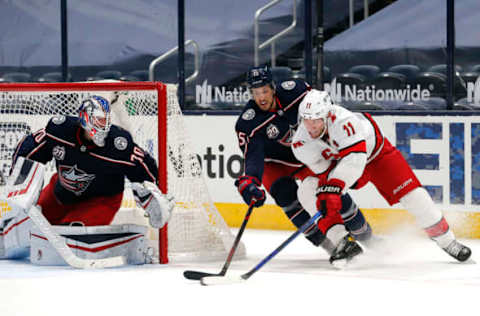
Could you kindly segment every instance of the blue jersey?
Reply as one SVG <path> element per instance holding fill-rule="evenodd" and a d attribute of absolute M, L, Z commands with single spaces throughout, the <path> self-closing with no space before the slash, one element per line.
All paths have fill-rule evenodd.
<path fill-rule="evenodd" d="M 58 179 L 54 191 L 56 198 L 64 204 L 68 204 L 94 197 L 115 195 L 124 191 L 125 176 L 132 182 L 152 181 L 157 184 L 158 169 L 154 159 L 135 144 L 130 133 L 116 125 L 112 125 L 103 147 L 98 147 L 84 138 L 84 130 L 80 125 L 77 117 L 63 116 L 57 116 L 50 119 L 46 127 L 32 134 L 28 135 L 18 144 L 13 159 L 14 163 L 19 155 L 45 164 L 54 158 L 58 175 Z"/>
<path fill-rule="evenodd" d="M 276 101 L 277 107 L 276 112 L 266 112 L 261 110 L 257 105 L 254 100 L 250 100 L 246 105 L 238 118 L 235 126 L 240 148 L 243 153 L 245 162 L 245 175 L 253 176 L 261 181 L 264 169 L 264 162 L 276 162 L 284 165 L 300 167 L 304 165 L 296 159 L 290 147 L 293 135 L 298 125 L 298 108 L 300 103 L 303 99 L 310 87 L 305 81 L 298 79 L 285 81 L 277 85 L 274 97 Z"/>

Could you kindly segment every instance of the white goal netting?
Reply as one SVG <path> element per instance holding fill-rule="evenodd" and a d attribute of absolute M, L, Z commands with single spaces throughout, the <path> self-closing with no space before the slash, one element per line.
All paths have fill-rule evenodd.
<path fill-rule="evenodd" d="M 233 241 L 233 235 L 211 200 L 196 153 L 193 152 L 176 95 L 176 86 L 157 83 L 69 83 L 67 84 L 0 84 L 0 193 L 2 193 L 9 170 L 13 153 L 17 144 L 24 135 L 44 127 L 50 118 L 55 115 L 71 115 L 75 116 L 82 100 L 92 95 L 102 95 L 112 102 L 112 122 L 129 130 L 137 144 L 157 159 L 161 170 L 162 161 L 166 163 L 167 169 L 166 178 L 169 192 L 174 195 L 177 203 L 168 226 L 168 261 L 196 261 L 225 259 Z M 148 226 L 148 221 L 144 216 L 144 211 L 137 208 L 127 182 L 121 209 L 114 219 L 114 223 L 134 223 Z M 148 238 L 157 258 L 161 256 L 158 245 L 162 235 L 156 229 L 149 229 Z M 46 184 L 48 179 L 55 170 L 54 163 L 48 163 Z M 166 149 L 162 145 L 162 130 L 167 125 Z M 236 259 L 245 255 L 245 250 L 242 244 L 238 249 Z M 166 123 L 159 113 L 166 105 Z"/>

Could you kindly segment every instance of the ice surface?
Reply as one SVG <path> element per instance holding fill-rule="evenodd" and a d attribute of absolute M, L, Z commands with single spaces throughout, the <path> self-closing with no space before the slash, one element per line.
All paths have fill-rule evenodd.
<path fill-rule="evenodd" d="M 472 260 L 466 263 L 458 263 L 441 250 L 431 241 L 416 232 L 407 230 L 386 236 L 383 245 L 379 250 L 366 253 L 347 269 L 337 270 L 330 266 L 326 253 L 321 249 L 314 247 L 302 237 L 298 238 L 244 283 L 218 286 L 201 286 L 198 281 L 184 280 L 182 273 L 187 269 L 218 273 L 223 265 L 223 261 L 204 263 L 184 263 L 115 268 L 103 270 L 78 270 L 68 267 L 40 267 L 31 265 L 25 261 L 0 261 L 0 315 L 64 316 L 79 315 L 220 315 L 224 316 L 237 315 L 356 315 L 436 315 L 476 315 L 480 293 L 480 266 L 474 262 L 480 262 L 480 240 L 461 240 L 473 249 Z M 233 262 L 228 273 L 237 275 L 247 272 L 289 236 L 293 232 L 263 231 L 247 229 L 243 237 L 247 250 L 247 259 Z"/>

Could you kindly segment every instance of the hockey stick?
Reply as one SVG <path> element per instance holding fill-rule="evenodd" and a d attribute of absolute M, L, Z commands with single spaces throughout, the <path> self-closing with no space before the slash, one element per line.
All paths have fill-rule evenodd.
<path fill-rule="evenodd" d="M 205 272 L 188 270 L 184 271 L 184 277 L 190 280 L 200 280 L 204 277 L 220 276 L 220 277 L 225 275 L 228 269 L 233 258 L 235 252 L 240 242 L 242 236 L 251 214 L 253 210 L 255 201 L 253 201 L 250 205 L 240 228 L 235 239 L 230 251 L 228 255 L 225 263 L 222 269 L 219 273 L 215 274 Z"/>
<path fill-rule="evenodd" d="M 83 269 L 104 268 L 121 266 L 126 264 L 126 260 L 125 257 L 121 256 L 99 259 L 84 259 L 76 256 L 60 235 L 55 232 L 48 221 L 41 212 L 39 208 L 33 205 L 28 212 L 29 216 L 36 225 L 45 236 L 58 253 L 66 262 L 66 263 L 75 268 Z"/>
<path fill-rule="evenodd" d="M 200 283 L 203 285 L 213 285 L 226 284 L 237 283 L 245 281 L 249 278 L 275 256 L 292 241 L 300 234 L 302 233 L 316 221 L 322 214 L 322 212 L 318 212 L 313 216 L 305 223 L 294 233 L 260 262 L 257 265 L 247 272 L 239 276 L 208 276 L 201 278 Z"/>

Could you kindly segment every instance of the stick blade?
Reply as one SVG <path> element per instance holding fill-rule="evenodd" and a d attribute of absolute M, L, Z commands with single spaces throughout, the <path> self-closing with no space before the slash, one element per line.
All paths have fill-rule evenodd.
<path fill-rule="evenodd" d="M 216 276 L 220 276 L 223 274 L 216 274 L 198 271 L 186 270 L 183 274 L 186 279 L 193 280 L 200 280 L 204 277 Z"/>
<path fill-rule="evenodd" d="M 237 275 L 239 276 L 207 276 L 200 279 L 200 283 L 205 286 L 216 285 L 225 285 L 238 283 L 242 283 L 246 281 L 241 275 Z"/>

